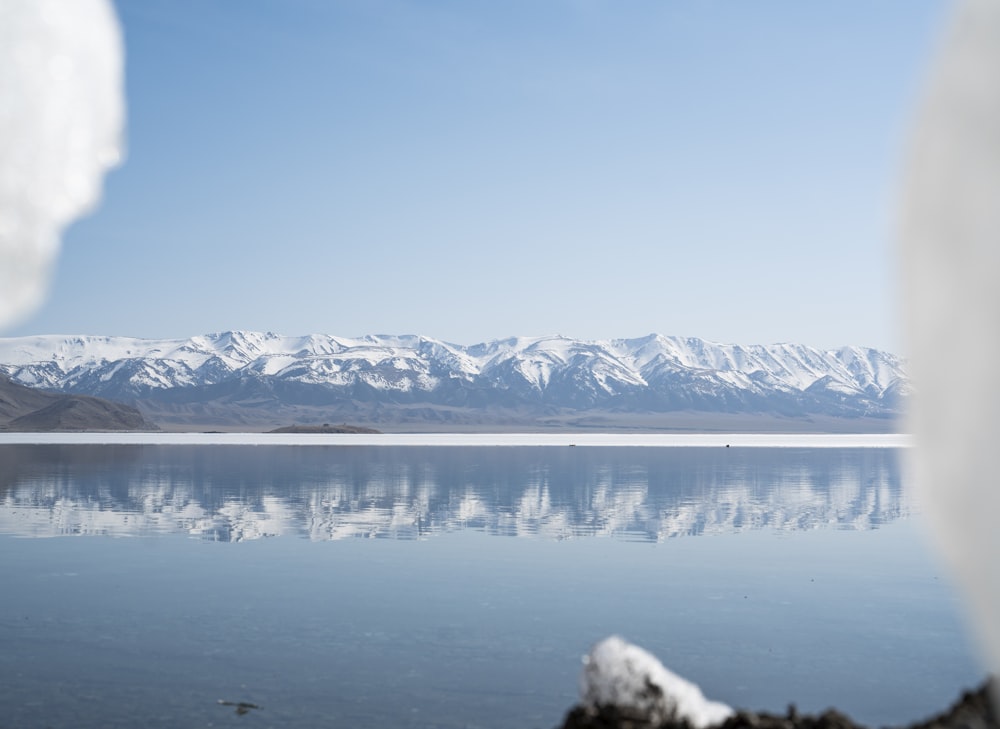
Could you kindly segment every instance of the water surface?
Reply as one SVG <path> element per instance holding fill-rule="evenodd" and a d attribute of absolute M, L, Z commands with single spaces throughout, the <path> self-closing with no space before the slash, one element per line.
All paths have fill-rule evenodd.
<path fill-rule="evenodd" d="M 924 546 L 918 506 L 907 493 L 893 449 L 354 447 L 123 445 L 0 445 L 0 676 L 0 726 L 52 727 L 253 725 L 257 726 L 552 727 L 575 700 L 580 657 L 596 640 L 616 632 L 656 653 L 670 668 L 700 683 L 709 696 L 735 705 L 780 711 L 793 701 L 806 712 L 834 705 L 871 724 L 901 724 L 941 708 L 982 677 L 960 623 L 957 597 Z M 264 708 L 239 717 L 217 700 L 252 702 Z"/>

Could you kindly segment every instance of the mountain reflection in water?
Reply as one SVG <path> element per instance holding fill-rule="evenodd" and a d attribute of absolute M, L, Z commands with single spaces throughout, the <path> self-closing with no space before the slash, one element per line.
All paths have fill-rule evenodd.
<path fill-rule="evenodd" d="M 271 536 L 298 536 L 320 541 L 359 537 L 417 539 L 441 532 L 471 529 L 494 535 L 556 539 L 602 536 L 625 540 L 660 541 L 674 537 L 737 532 L 750 529 L 801 530 L 820 528 L 871 529 L 911 512 L 909 498 L 902 489 L 897 452 L 886 449 L 639 448 L 471 447 L 304 447 L 288 446 L 24 445 L 0 447 L 0 533 L 36 537 L 66 535 L 137 536 L 176 533 L 217 541 L 240 541 Z"/>

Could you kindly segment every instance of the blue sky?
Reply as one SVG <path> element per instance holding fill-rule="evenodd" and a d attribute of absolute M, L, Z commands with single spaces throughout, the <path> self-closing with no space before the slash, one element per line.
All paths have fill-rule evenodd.
<path fill-rule="evenodd" d="M 68 231 L 48 301 L 35 315 L 4 335 L 59 333 L 178 337 L 229 329 L 269 330 L 285 334 L 416 333 L 465 344 L 512 335 L 560 334 L 587 339 L 640 336 L 656 332 L 743 343 L 799 342 L 822 347 L 857 344 L 898 350 L 894 306 L 893 205 L 908 122 L 948 4 L 941 0 L 882 0 L 878 2 L 541 0 L 409 2 L 382 0 L 116 0 L 126 42 L 128 157 L 107 179 L 103 206 Z"/>

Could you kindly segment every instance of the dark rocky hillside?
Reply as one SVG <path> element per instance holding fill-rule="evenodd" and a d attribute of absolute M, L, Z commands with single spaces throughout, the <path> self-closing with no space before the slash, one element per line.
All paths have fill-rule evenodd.
<path fill-rule="evenodd" d="M 55 401 L 60 396 L 30 388 L 13 382 L 10 378 L 0 374 L 0 427 L 19 417 L 43 408 Z"/>
<path fill-rule="evenodd" d="M 131 406 L 99 398 L 75 395 L 67 395 L 45 392 L 14 383 L 8 378 L 0 376 L 0 430 L 31 432 L 74 431 L 96 430 L 105 431 L 158 430 L 157 426 L 148 422 L 138 410 Z"/>

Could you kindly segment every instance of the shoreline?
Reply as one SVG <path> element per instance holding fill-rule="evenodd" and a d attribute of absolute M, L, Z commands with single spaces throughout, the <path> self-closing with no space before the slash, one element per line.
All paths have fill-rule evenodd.
<path fill-rule="evenodd" d="M 0 445 L 209 445 L 296 446 L 495 447 L 671 447 L 738 448 L 910 448 L 913 438 L 907 434 L 728 433 L 653 434 L 587 433 L 332 433 L 188 432 L 85 432 L 0 432 Z"/>

